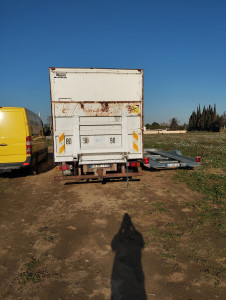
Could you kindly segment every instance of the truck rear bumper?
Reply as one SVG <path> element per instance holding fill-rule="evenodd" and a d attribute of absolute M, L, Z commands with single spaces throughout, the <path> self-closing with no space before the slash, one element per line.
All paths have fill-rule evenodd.
<path fill-rule="evenodd" d="M 92 175 L 86 175 L 68 176 L 55 176 L 54 179 L 57 180 L 69 180 L 71 181 L 76 180 L 76 181 L 88 179 L 92 179 L 96 180 L 101 181 L 106 178 L 110 179 L 117 178 L 122 178 L 131 177 L 142 176 L 142 174 L 141 172 L 121 173 L 109 173 L 105 175 L 102 175 L 104 174 L 100 172 L 99 171 L 98 176 Z"/>

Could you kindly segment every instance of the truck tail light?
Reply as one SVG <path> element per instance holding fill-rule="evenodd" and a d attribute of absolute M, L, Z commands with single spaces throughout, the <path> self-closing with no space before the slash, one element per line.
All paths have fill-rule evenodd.
<path fill-rule="evenodd" d="M 57 170 L 63 170 L 61 171 L 70 170 L 70 165 L 69 165 L 63 164 L 65 165 L 59 165 L 57 166 Z"/>
<path fill-rule="evenodd" d="M 197 156 L 196 158 L 196 162 L 200 162 L 201 160 L 201 156 Z"/>
<path fill-rule="evenodd" d="M 144 157 L 144 164 L 149 164 L 149 157 Z"/>
<path fill-rule="evenodd" d="M 129 166 L 132 167 L 137 167 L 138 166 L 137 162 L 133 161 L 131 161 L 130 163 L 129 161 Z"/>
<path fill-rule="evenodd" d="M 26 152 L 29 156 L 31 154 L 32 150 L 31 140 L 31 136 L 27 136 L 26 139 Z"/>
<path fill-rule="evenodd" d="M 61 165 L 61 170 L 64 170 L 62 171 L 66 170 L 70 170 L 70 166 L 68 165 L 63 165 L 62 167 Z"/>

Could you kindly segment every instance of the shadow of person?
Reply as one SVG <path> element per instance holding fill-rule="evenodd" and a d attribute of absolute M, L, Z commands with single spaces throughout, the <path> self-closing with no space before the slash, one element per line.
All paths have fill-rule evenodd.
<path fill-rule="evenodd" d="M 113 266 L 111 280 L 111 300 L 145 300 L 147 299 L 145 291 L 144 280 L 144 276 L 142 268 L 141 259 L 141 252 L 144 245 L 143 237 L 135 228 L 133 224 L 129 215 L 125 212 L 122 222 L 121 227 L 119 231 L 114 237 L 111 244 L 112 249 L 115 253 L 114 263 Z"/>

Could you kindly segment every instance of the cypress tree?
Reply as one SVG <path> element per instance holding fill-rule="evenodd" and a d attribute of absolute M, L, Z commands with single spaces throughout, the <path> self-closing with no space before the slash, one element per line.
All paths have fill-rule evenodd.
<path fill-rule="evenodd" d="M 213 109 L 211 105 L 209 105 L 210 112 L 209 116 L 208 125 L 209 131 L 212 131 L 213 120 L 213 116 L 214 114 Z"/>
<path fill-rule="evenodd" d="M 213 124 L 217 119 L 216 106 L 216 104 L 214 104 L 214 108 L 213 117 Z"/>
<path fill-rule="evenodd" d="M 206 113 L 206 109 L 204 105 L 203 110 L 201 115 L 200 124 L 200 128 L 201 130 L 205 130 L 205 123 Z"/>
<path fill-rule="evenodd" d="M 201 129 L 201 123 L 200 125 L 201 121 L 201 114 L 200 103 L 198 108 L 197 106 L 197 110 L 196 125 L 196 129 L 199 130 Z"/>
<path fill-rule="evenodd" d="M 216 104 L 214 104 L 214 109 L 210 104 L 206 109 L 205 105 L 201 113 L 200 103 L 196 111 L 197 112 L 193 111 L 189 119 L 188 131 L 189 130 L 199 130 L 214 131 L 219 130 L 221 122 L 220 118 L 217 114 L 216 109 Z"/>
<path fill-rule="evenodd" d="M 190 131 L 194 130 L 192 128 L 192 114 L 189 119 L 188 126 L 188 130 Z"/>

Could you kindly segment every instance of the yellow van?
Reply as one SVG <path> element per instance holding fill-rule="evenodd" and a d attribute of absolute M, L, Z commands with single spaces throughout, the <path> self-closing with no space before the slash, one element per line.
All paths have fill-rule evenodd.
<path fill-rule="evenodd" d="M 5 172 L 17 169 L 30 167 L 36 174 L 38 170 L 38 163 L 44 159 L 48 159 L 48 150 L 45 136 L 43 134 L 43 127 L 41 119 L 35 114 L 26 108 L 16 107 L 0 107 L 0 172 Z"/>

